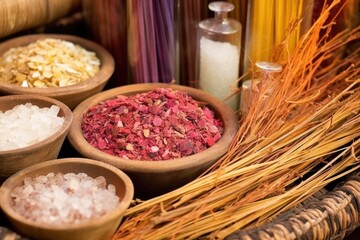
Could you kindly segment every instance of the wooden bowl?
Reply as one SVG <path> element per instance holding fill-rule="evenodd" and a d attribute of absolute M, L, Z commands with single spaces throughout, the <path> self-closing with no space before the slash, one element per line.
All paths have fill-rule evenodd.
<path fill-rule="evenodd" d="M 5 214 L 18 232 L 24 235 L 35 239 L 74 240 L 84 239 L 91 240 L 101 240 L 110 239 L 111 235 L 115 232 L 122 218 L 125 211 L 129 206 L 132 200 L 134 191 L 132 183 L 128 176 L 118 169 L 110 165 L 89 159 L 79 158 L 64 158 L 41 163 L 25 169 L 15 174 L 6 180 L 2 185 L 0 189 L 0 205 Z M 104 176 L 106 180 L 107 184 L 113 184 L 116 189 L 116 193 L 120 199 L 120 203 L 117 208 L 113 211 L 104 215 L 98 219 L 86 221 L 77 224 L 57 225 L 40 223 L 36 223 L 23 217 L 12 209 L 11 204 L 11 192 L 15 187 L 23 185 L 24 178 L 29 177 L 35 177 L 41 175 L 45 175 L 51 172 L 57 173 L 60 172 L 64 174 L 69 172 L 76 173 L 83 172 L 94 178 L 100 176 Z"/>
<path fill-rule="evenodd" d="M 57 158 L 65 138 L 69 130 L 70 125 L 73 119 L 73 116 L 71 111 L 66 105 L 59 101 L 51 98 L 34 95 L 12 95 L 8 96 L 4 96 L 0 97 L 0 111 L 4 111 L 9 110 L 20 104 L 31 103 L 41 108 L 46 107 L 50 107 L 53 105 L 57 105 L 60 109 L 58 116 L 66 118 L 60 130 L 49 137 L 39 142 L 26 147 L 10 150 L 0 151 L 0 182 L 11 175 L 22 169 L 44 161 Z"/>
<path fill-rule="evenodd" d="M 236 115 L 225 103 L 203 91 L 185 86 L 166 84 L 153 84 L 139 84 L 129 85 L 108 90 L 98 94 L 84 101 L 73 111 L 74 119 L 68 134 L 68 138 L 71 144 L 81 155 L 108 163 L 119 168 L 127 173 L 133 181 L 135 188 L 135 196 L 143 198 L 153 197 L 175 189 L 189 182 L 194 179 L 226 153 L 238 127 L 238 123 Z M 224 133 L 218 142 L 211 147 L 199 153 L 185 157 L 171 160 L 157 161 L 130 160 L 114 156 L 106 153 L 90 145 L 83 136 L 81 126 L 83 115 L 88 109 L 102 101 L 116 97 L 118 95 L 134 95 L 138 93 L 147 92 L 156 88 L 169 88 L 186 92 L 196 100 L 208 103 L 208 105 L 224 123 Z"/>
<path fill-rule="evenodd" d="M 74 109 L 81 101 L 97 93 L 102 91 L 114 71 L 114 60 L 108 51 L 99 45 L 93 42 L 76 36 L 56 34 L 36 34 L 32 35 L 23 36 L 6 41 L 0 44 L 0 56 L 10 49 L 16 47 L 25 46 L 39 39 L 50 38 L 66 40 L 79 45 L 90 51 L 95 52 L 100 61 L 101 64 L 99 72 L 92 77 L 77 84 L 65 87 L 49 88 L 28 88 L 9 83 L 0 82 L 0 91 L 3 95 L 16 94 L 28 94 L 45 96 L 57 99 L 66 104 L 70 109 Z"/>

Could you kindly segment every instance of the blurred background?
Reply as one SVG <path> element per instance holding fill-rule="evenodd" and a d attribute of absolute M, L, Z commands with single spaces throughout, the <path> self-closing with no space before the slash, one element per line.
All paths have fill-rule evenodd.
<path fill-rule="evenodd" d="M 96 41 L 109 50 L 116 60 L 116 71 L 107 87 L 108 88 L 134 83 L 155 82 L 174 82 L 189 86 L 197 86 L 198 82 L 196 74 L 196 50 L 198 25 L 200 21 L 213 17 L 214 13 L 208 9 L 208 4 L 214 1 L 208 0 L 81 0 L 24 1 L 16 0 L 12 1 L 0 0 L 0 41 L 20 35 L 32 33 L 64 33 L 78 35 Z M 259 61 L 272 61 L 272 52 L 275 47 L 283 42 L 287 35 L 287 50 L 280 58 L 285 61 L 301 37 L 311 26 L 325 4 L 325 0 L 295 0 L 291 1 L 281 0 L 228 0 L 236 7 L 229 13 L 229 17 L 238 21 L 242 24 L 239 76 L 248 70 L 252 63 Z M 360 19 L 360 0 L 348 0 L 333 29 L 333 34 L 341 30 L 359 25 Z"/>

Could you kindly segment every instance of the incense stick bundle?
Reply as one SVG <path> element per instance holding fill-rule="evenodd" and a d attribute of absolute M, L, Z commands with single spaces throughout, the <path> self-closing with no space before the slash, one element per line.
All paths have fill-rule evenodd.
<path fill-rule="evenodd" d="M 138 0 L 136 1 L 128 1 L 129 26 L 128 33 L 128 42 L 129 44 L 128 55 L 132 82 L 136 83 L 159 82 L 171 82 L 175 76 L 175 43 L 174 18 L 175 0 L 150 1 L 144 0 Z"/>
<path fill-rule="evenodd" d="M 94 40 L 100 43 L 110 51 L 114 57 L 116 62 L 116 67 L 111 87 L 133 83 L 158 82 L 170 82 L 175 78 L 175 0 L 148 1 L 142 0 L 131 1 L 127 0 L 111 1 L 113 0 L 83 0 L 84 13 L 93 36 Z"/>

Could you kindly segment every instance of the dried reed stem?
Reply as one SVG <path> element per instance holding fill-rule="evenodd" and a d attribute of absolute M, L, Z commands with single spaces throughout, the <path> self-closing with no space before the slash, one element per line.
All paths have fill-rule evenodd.
<path fill-rule="evenodd" d="M 159 239 L 170 238 L 177 239 L 206 237 L 222 239 L 237 230 L 258 225 L 301 202 L 332 181 L 359 168 L 357 156 L 360 150 L 360 123 L 360 58 L 357 50 L 341 59 L 341 63 L 336 51 L 351 40 L 360 39 L 359 28 L 342 32 L 330 39 L 321 36 L 321 32 L 325 31 L 329 32 L 332 25 L 327 23 L 331 10 L 341 1 L 333 1 L 322 13 L 320 17 L 303 37 L 295 49 L 293 55 L 285 62 L 281 73 L 271 74 L 264 72 L 253 72 L 261 81 L 252 87 L 252 104 L 241 121 L 239 130 L 227 154 L 222 158 L 204 175 L 183 187 L 169 193 L 144 202 L 129 209 L 126 213 L 125 219 L 113 239 Z M 340 64 L 331 64 L 332 60 Z"/>

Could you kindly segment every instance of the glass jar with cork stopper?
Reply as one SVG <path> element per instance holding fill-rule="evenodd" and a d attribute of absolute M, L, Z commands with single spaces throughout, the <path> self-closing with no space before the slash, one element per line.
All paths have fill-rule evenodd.
<path fill-rule="evenodd" d="M 200 88 L 214 96 L 226 102 L 235 112 L 238 109 L 239 97 L 236 93 L 238 88 L 237 81 L 239 74 L 240 46 L 241 44 L 241 23 L 235 20 L 228 18 L 228 13 L 234 9 L 234 5 L 230 3 L 220 1 L 218 2 L 213 2 L 209 4 L 209 9 L 215 12 L 215 17 L 201 21 L 198 25 L 197 61 L 197 76 L 199 80 L 199 84 Z"/>

